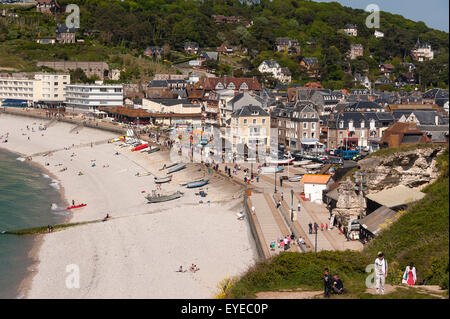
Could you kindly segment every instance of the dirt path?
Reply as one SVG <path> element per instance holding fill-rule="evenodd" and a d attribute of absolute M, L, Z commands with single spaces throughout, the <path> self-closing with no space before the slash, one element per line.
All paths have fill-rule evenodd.
<path fill-rule="evenodd" d="M 288 291 L 266 292 L 260 292 L 256 294 L 256 299 L 312 299 L 319 298 L 323 297 L 323 291 L 304 291 L 300 289 L 293 291 Z"/>

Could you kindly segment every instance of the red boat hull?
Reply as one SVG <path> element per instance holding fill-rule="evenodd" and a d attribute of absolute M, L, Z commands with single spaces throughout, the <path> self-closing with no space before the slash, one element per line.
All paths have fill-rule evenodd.
<path fill-rule="evenodd" d="M 143 144 L 141 145 L 140 145 L 132 149 L 131 151 L 138 151 L 148 147 L 148 144 Z"/>
<path fill-rule="evenodd" d="M 68 207 L 65 209 L 70 210 L 71 209 L 83 207 L 87 205 L 88 204 L 80 204 L 82 205 L 77 205 Z"/>

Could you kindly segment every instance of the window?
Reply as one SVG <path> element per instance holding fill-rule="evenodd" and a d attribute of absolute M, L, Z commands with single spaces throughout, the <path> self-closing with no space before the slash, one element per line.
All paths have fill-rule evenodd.
<path fill-rule="evenodd" d="M 303 123 L 303 129 L 307 129 L 307 123 Z"/>
<path fill-rule="evenodd" d="M 114 91 L 115 92 L 119 93 L 123 91 L 122 90 L 121 88 L 115 88 Z"/>
<path fill-rule="evenodd" d="M 313 131 L 311 134 L 311 138 L 315 138 L 315 133 Z"/>
<path fill-rule="evenodd" d="M 107 92 L 107 89 L 105 88 L 100 88 L 100 92 Z"/>
<path fill-rule="evenodd" d="M 235 84 L 231 82 L 231 83 L 228 84 L 227 88 L 230 89 L 235 89 L 236 88 Z"/>
<path fill-rule="evenodd" d="M 315 130 L 315 124 L 317 123 L 311 123 L 311 129 L 314 130 Z"/>
<path fill-rule="evenodd" d="M 247 125 L 247 119 L 244 119 L 243 121 L 244 125 Z"/>
<path fill-rule="evenodd" d="M 54 86 L 58 86 L 60 84 L 58 82 L 54 82 Z"/>
<path fill-rule="evenodd" d="M 341 121 L 339 123 L 339 128 L 344 128 L 344 123 L 345 122 Z"/>
<path fill-rule="evenodd" d="M 240 89 L 245 90 L 249 89 L 248 88 L 248 85 L 244 82 L 240 85 Z"/>
<path fill-rule="evenodd" d="M 262 124 L 265 124 L 266 123 L 266 119 L 262 119 Z"/>
<path fill-rule="evenodd" d="M 255 119 L 253 119 L 253 124 L 256 124 L 257 122 L 257 120 Z"/>
<path fill-rule="evenodd" d="M 307 138 L 307 133 L 305 131 L 303 134 L 303 138 Z"/>

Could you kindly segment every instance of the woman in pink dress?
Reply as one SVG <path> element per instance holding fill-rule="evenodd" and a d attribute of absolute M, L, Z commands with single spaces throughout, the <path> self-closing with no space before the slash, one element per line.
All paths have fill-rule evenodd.
<path fill-rule="evenodd" d="M 409 266 L 407 266 L 404 273 L 403 278 L 406 282 L 406 284 L 411 286 L 416 284 L 416 270 L 413 264 L 413 262 L 411 262 Z"/>

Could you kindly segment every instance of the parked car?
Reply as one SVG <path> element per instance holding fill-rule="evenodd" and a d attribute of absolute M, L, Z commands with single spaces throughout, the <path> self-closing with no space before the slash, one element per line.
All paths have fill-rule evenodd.
<path fill-rule="evenodd" d="M 344 163 L 342 158 L 340 157 L 332 157 L 327 159 L 327 163 L 337 165 L 343 165 Z"/>

